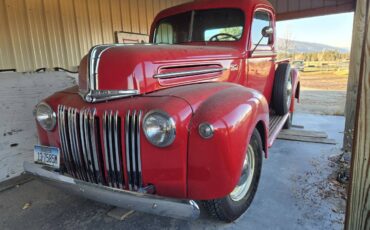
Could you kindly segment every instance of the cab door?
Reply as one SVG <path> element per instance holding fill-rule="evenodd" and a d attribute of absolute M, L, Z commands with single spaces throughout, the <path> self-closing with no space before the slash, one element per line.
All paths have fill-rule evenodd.
<path fill-rule="evenodd" d="M 275 28 L 273 15 L 272 12 L 266 9 L 257 9 L 254 13 L 251 27 L 249 47 L 249 57 L 247 60 L 247 74 L 247 87 L 255 89 L 261 92 L 266 98 L 269 103 L 271 99 L 272 88 L 274 79 L 275 66 L 275 62 L 276 54 L 274 48 L 274 44 L 275 36 L 265 37 L 262 36 L 262 29 L 268 26 L 274 28 Z M 258 46 L 258 42 L 260 42 Z"/>

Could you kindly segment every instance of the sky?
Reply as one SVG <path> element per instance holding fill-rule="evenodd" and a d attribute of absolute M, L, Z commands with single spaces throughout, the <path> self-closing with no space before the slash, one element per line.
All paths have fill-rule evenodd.
<path fill-rule="evenodd" d="M 276 31 L 278 38 L 287 38 L 293 40 L 316 43 L 324 44 L 336 47 L 345 48 L 350 48 L 351 44 L 352 34 L 353 21 L 354 13 L 342 13 L 338 14 L 316 17 L 283 21 L 277 22 L 277 26 Z"/>

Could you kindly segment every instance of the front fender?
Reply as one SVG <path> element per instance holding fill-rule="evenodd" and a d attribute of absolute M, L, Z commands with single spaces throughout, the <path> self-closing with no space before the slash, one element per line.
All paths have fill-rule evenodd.
<path fill-rule="evenodd" d="M 196 104 L 193 117 L 189 128 L 188 161 L 188 198 L 202 200 L 220 198 L 229 194 L 235 187 L 239 179 L 243 162 L 251 135 L 258 122 L 262 122 L 265 132 L 268 124 L 268 115 L 269 113 L 267 100 L 258 92 L 238 85 L 228 84 L 227 86 L 211 95 L 201 103 Z M 199 135 L 198 126 L 205 121 L 214 126 L 214 136 L 210 139 L 204 139 Z M 193 91 L 192 94 L 198 94 Z M 264 150 L 267 151 L 266 145 Z"/>

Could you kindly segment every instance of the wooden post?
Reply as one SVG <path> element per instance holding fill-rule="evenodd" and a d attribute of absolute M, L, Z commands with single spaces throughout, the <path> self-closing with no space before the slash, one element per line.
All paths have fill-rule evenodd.
<path fill-rule="evenodd" d="M 355 24 L 358 23 L 362 25 L 363 33 L 357 33 L 356 29 L 358 25 L 354 26 L 354 33 L 356 38 L 353 42 L 355 43 L 361 41 L 361 49 L 355 51 L 356 54 L 360 55 L 351 60 L 351 69 L 358 67 L 358 76 L 359 82 L 356 113 L 355 118 L 355 125 L 352 155 L 351 176 L 351 184 L 350 184 L 345 225 L 346 229 L 351 230 L 370 230 L 370 31 L 369 29 L 370 17 L 369 13 L 370 9 L 370 0 L 358 0 L 355 19 Z M 358 47 L 358 44 L 353 44 L 352 47 Z"/>
<path fill-rule="evenodd" d="M 354 130 L 355 122 L 355 117 L 357 102 L 356 104 L 358 94 L 359 78 L 360 74 L 359 73 L 360 69 L 362 46 L 363 41 L 365 26 L 365 18 L 364 16 L 366 8 L 365 3 L 367 1 L 358 1 L 356 7 L 357 7 L 353 25 L 352 45 L 350 58 L 351 62 L 349 69 L 349 75 L 348 80 L 346 100 L 345 109 L 345 117 L 346 119 L 345 124 L 343 144 L 343 150 L 347 152 L 352 152 L 352 147 Z"/>

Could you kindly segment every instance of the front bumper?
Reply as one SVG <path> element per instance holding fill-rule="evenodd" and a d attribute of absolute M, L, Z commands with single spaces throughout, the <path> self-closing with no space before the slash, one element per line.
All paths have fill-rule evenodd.
<path fill-rule="evenodd" d="M 40 165 L 27 162 L 24 162 L 24 170 L 29 173 L 30 173 L 48 183 L 54 186 L 89 199 L 108 204 L 114 206 L 157 215 L 182 219 L 195 219 L 199 216 L 200 212 L 198 205 L 193 200 L 181 200 L 161 197 L 159 196 L 123 190 L 113 188 L 94 184 L 86 182 L 62 175 L 45 166 Z"/>

